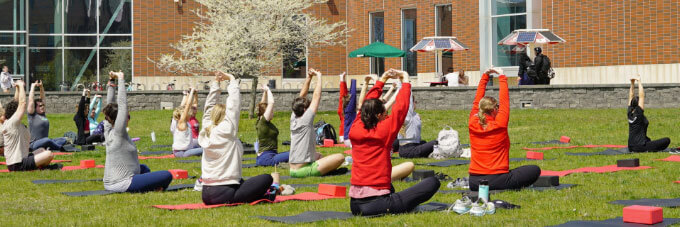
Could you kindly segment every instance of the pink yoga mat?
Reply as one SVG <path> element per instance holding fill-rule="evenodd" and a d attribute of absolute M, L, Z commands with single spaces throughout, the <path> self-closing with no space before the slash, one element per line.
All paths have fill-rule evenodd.
<path fill-rule="evenodd" d="M 87 168 L 79 166 L 65 166 L 60 170 L 63 171 L 70 171 L 75 170 L 88 169 L 90 168 Z M 0 170 L 0 173 L 7 173 L 11 172 L 7 169 L 2 169 L 4 170 Z M 91 168 L 104 168 L 104 165 L 98 165 L 94 167 Z"/>
<path fill-rule="evenodd" d="M 52 160 L 51 163 L 58 163 L 67 162 L 71 162 L 71 160 Z M 0 165 L 6 165 L 6 162 L 0 162 Z"/>
<path fill-rule="evenodd" d="M 564 149 L 583 148 L 624 148 L 628 146 L 622 145 L 583 145 L 581 146 L 575 146 L 557 147 L 553 147 L 533 148 L 527 148 L 525 147 L 522 149 L 531 151 L 536 150 L 543 150 L 560 149 Z"/>
<path fill-rule="evenodd" d="M 249 203 L 250 205 L 254 205 L 262 202 L 275 203 L 287 201 L 291 200 L 308 201 L 313 201 L 330 199 L 337 198 L 346 198 L 344 197 L 338 197 L 323 195 L 313 192 L 305 192 L 294 195 L 288 196 L 277 196 L 274 202 L 264 199 Z M 207 209 L 219 207 L 234 206 L 243 205 L 243 203 L 229 204 L 206 205 L 202 203 L 196 203 L 194 204 L 166 205 L 154 205 L 153 207 L 161 209 L 174 210 L 186 210 Z"/>
<path fill-rule="evenodd" d="M 73 155 L 73 153 L 63 152 L 52 152 L 53 155 Z"/>
<path fill-rule="evenodd" d="M 674 183 L 676 183 L 680 184 L 680 181 L 674 181 Z"/>
<path fill-rule="evenodd" d="M 593 167 L 585 167 L 576 169 L 559 171 L 541 170 L 541 176 L 558 176 L 562 177 L 574 173 L 580 173 L 593 172 L 598 173 L 615 172 L 625 170 L 639 170 L 653 168 L 649 166 L 629 167 L 617 167 L 617 165 L 607 165 L 609 166 Z"/>
<path fill-rule="evenodd" d="M 678 162 L 680 162 L 680 156 L 678 155 L 670 155 L 670 156 L 664 159 L 657 159 L 655 160 L 661 161 Z"/>
<path fill-rule="evenodd" d="M 154 159 L 160 159 L 175 158 L 174 154 L 168 154 L 170 155 L 158 156 L 139 156 L 138 158 L 139 160 Z"/>
<path fill-rule="evenodd" d="M 346 154 L 351 155 L 352 154 L 352 150 L 347 150 L 343 152 Z"/>

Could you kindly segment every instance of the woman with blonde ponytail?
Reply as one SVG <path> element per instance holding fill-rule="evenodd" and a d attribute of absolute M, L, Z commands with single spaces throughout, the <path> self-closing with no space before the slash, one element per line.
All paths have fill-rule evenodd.
<path fill-rule="evenodd" d="M 469 169 L 470 178 L 469 179 L 470 189 L 474 191 L 478 190 L 480 180 L 488 180 L 490 190 L 513 189 L 517 189 L 531 185 L 536 181 L 540 174 L 540 168 L 534 165 L 522 166 L 509 171 L 509 156 L 510 142 L 508 134 L 508 127 L 510 108 L 507 78 L 500 69 L 491 68 L 484 72 L 478 86 L 469 119 L 469 129 L 471 149 L 471 161 Z M 500 86 L 499 91 L 499 101 L 492 97 L 485 97 L 486 86 L 491 73 L 498 74 Z"/>
<path fill-rule="evenodd" d="M 274 179 L 273 175 L 265 174 L 253 177 L 245 181 L 242 178 L 242 166 L 243 146 L 238 139 L 238 132 L 241 106 L 240 101 L 239 80 L 235 79 L 233 75 L 217 71 L 215 79 L 210 86 L 210 91 L 206 99 L 203 120 L 203 128 L 199 134 L 199 144 L 203 148 L 202 165 L 202 200 L 207 205 L 231 203 L 248 203 L 262 199 L 274 200 L 275 190 L 270 191 L 270 187 L 278 184 L 278 179 Z M 226 104 L 216 104 L 221 93 L 220 82 L 225 80 L 230 80 L 227 90 L 229 94 L 226 100 Z"/>

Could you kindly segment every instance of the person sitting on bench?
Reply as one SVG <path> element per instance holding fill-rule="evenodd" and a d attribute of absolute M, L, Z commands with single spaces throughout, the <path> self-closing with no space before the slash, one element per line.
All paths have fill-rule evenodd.
<path fill-rule="evenodd" d="M 352 154 L 353 159 L 351 177 L 351 186 L 349 191 L 351 212 L 355 215 L 370 216 L 390 213 L 394 214 L 409 212 L 422 203 L 428 200 L 436 193 L 440 186 L 440 182 L 434 177 L 425 178 L 417 184 L 396 194 L 391 182 L 408 176 L 414 170 L 414 163 L 406 162 L 396 166 L 392 167 L 390 152 L 394 141 L 405 119 L 409 106 L 410 87 L 409 78 L 407 72 L 391 69 L 384 73 L 368 93 L 360 111 L 359 116 L 355 121 L 349 135 L 353 143 Z M 379 98 L 382 93 L 384 84 L 390 78 L 398 78 L 404 82 L 389 116 L 383 103 Z"/>
<path fill-rule="evenodd" d="M 258 118 L 256 124 L 256 128 L 258 139 L 258 145 L 256 163 L 257 166 L 274 166 L 283 162 L 288 162 L 289 158 L 289 152 L 277 153 L 278 145 L 278 138 L 279 132 L 277 127 L 271 121 L 274 115 L 274 97 L 269 87 L 265 85 L 262 85 L 263 92 L 262 101 L 258 104 Z"/>
<path fill-rule="evenodd" d="M 276 188 L 278 184 L 277 174 L 264 174 L 252 177 L 244 181 L 242 177 L 242 166 L 243 146 L 238 138 L 241 103 L 241 98 L 239 88 L 239 80 L 235 79 L 233 75 L 221 72 L 215 72 L 215 79 L 210 86 L 210 90 L 205 103 L 203 119 L 203 127 L 199 134 L 199 144 L 204 150 L 201 163 L 202 177 L 202 201 L 207 205 L 237 203 L 248 203 L 263 199 L 274 200 L 276 195 L 272 187 Z M 221 94 L 220 81 L 230 80 L 227 88 L 228 96 L 225 104 L 217 104 Z"/>
<path fill-rule="evenodd" d="M 629 104 L 627 112 L 629 127 L 628 147 L 630 152 L 656 152 L 665 150 L 671 142 L 669 138 L 667 137 L 652 141 L 647 135 L 647 130 L 649 122 L 644 113 L 645 95 L 642 83 L 639 77 L 630 79 L 631 82 L 629 94 Z M 638 82 L 638 96 L 634 96 L 634 88 L 636 79 Z"/>
<path fill-rule="evenodd" d="M 26 111 L 25 83 L 20 80 L 15 83 L 15 99 L 5 105 L 4 113 L 0 119 L 2 126 L 0 126 L 0 132 L 2 132 L 2 136 L 0 136 L 0 146 L 4 153 L 9 171 L 27 171 L 45 168 L 50 169 L 61 169 L 61 164 L 48 165 L 54 157 L 51 151 L 40 148 L 29 153 L 29 141 L 30 137 L 28 128 L 22 124 L 22 119 Z"/>
<path fill-rule="evenodd" d="M 485 71 L 479 83 L 470 114 L 468 123 L 469 129 L 471 152 L 471 157 L 469 169 L 469 182 L 470 190 L 477 192 L 480 180 L 487 180 L 489 183 L 489 190 L 516 189 L 529 186 L 537 180 L 541 172 L 540 167 L 533 165 L 522 166 L 509 171 L 509 158 L 510 142 L 508 134 L 508 126 L 510 110 L 509 93 L 507 79 L 502 70 L 493 68 Z M 500 85 L 499 96 L 500 102 L 492 97 L 485 97 L 486 86 L 491 73 L 499 74 L 499 81 Z"/>
<path fill-rule="evenodd" d="M 127 99 L 124 75 L 122 72 L 109 72 L 110 78 L 109 85 L 118 79 L 118 90 L 117 103 L 113 103 L 113 99 L 115 95 L 114 86 L 108 86 L 107 91 L 107 105 L 103 111 L 105 115 L 105 135 L 106 155 L 103 181 L 105 189 L 116 192 L 144 192 L 160 190 L 165 190 L 171 182 L 173 178 L 171 173 L 167 171 L 162 171 L 150 172 L 150 169 L 145 165 L 140 165 L 138 158 L 137 148 L 135 144 L 131 139 L 126 129 L 129 122 L 129 116 L 127 104 Z"/>
<path fill-rule="evenodd" d="M 290 165 L 290 176 L 296 178 L 302 178 L 312 176 L 322 176 L 338 168 L 344 161 L 344 155 L 340 154 L 334 154 L 324 157 L 315 150 L 316 144 L 316 131 L 313 125 L 315 116 L 321 99 L 322 90 L 322 77 L 321 73 L 311 68 L 308 73 L 302 89 L 298 97 L 293 100 L 292 107 L 293 113 L 291 114 L 290 123 L 291 139 L 289 163 Z M 314 76 L 318 77 L 312 100 L 307 99 L 307 95 L 311 81 Z"/>

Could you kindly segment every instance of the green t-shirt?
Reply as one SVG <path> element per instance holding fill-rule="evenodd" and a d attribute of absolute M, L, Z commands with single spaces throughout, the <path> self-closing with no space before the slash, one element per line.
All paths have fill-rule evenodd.
<path fill-rule="evenodd" d="M 258 119 L 256 126 L 258 137 L 259 148 L 259 152 L 268 151 L 276 151 L 278 143 L 278 136 L 279 132 L 276 126 L 262 117 Z"/>

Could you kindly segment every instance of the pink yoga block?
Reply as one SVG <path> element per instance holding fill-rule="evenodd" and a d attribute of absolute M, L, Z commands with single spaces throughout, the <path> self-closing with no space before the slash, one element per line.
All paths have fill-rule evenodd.
<path fill-rule="evenodd" d="M 646 224 L 650 225 L 658 223 L 663 222 L 663 209 L 660 207 L 647 206 L 633 205 L 634 206 L 623 207 L 623 221 L 626 222 L 633 223 Z"/>
<path fill-rule="evenodd" d="M 544 158 L 544 154 L 541 152 L 537 152 L 527 151 L 526 156 L 527 159 L 539 160 L 543 160 Z"/>
<path fill-rule="evenodd" d="M 331 196 L 336 197 L 346 197 L 346 187 L 342 186 L 333 185 L 327 184 L 319 184 L 318 191 L 319 194 Z"/>
<path fill-rule="evenodd" d="M 80 162 L 80 166 L 84 168 L 94 168 L 96 165 L 95 160 L 81 160 Z"/>
<path fill-rule="evenodd" d="M 169 169 L 171 170 L 167 170 L 172 174 L 173 178 L 174 179 L 187 179 L 188 177 L 188 172 L 187 170 L 179 169 Z"/>
<path fill-rule="evenodd" d="M 324 139 L 323 146 L 326 147 L 333 147 L 334 145 L 334 141 L 331 139 Z"/>
<path fill-rule="evenodd" d="M 561 136 L 560 141 L 564 143 L 569 143 L 571 139 L 570 138 L 570 137 L 565 136 Z"/>

